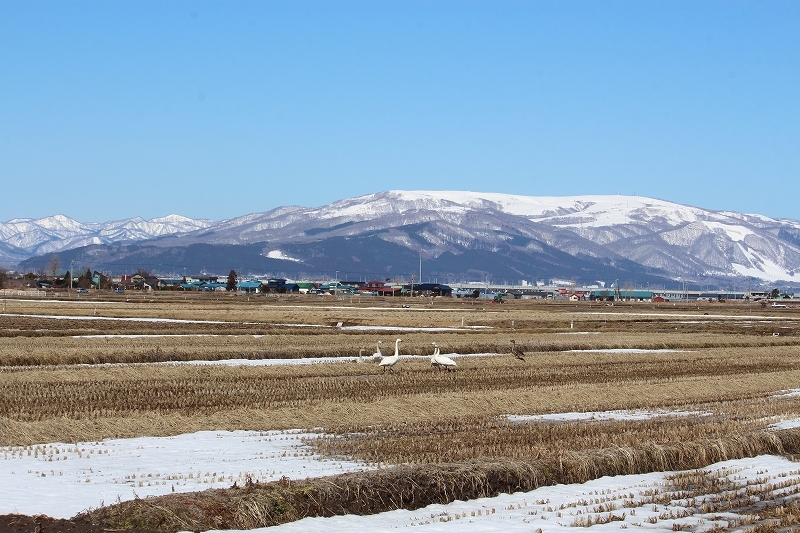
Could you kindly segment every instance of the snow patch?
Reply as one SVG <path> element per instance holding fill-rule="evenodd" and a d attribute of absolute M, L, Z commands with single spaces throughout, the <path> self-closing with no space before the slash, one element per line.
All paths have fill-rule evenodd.
<path fill-rule="evenodd" d="M 603 477 L 586 483 L 548 486 L 531 491 L 441 505 L 432 505 L 412 511 L 398 510 L 367 516 L 350 515 L 321 518 L 310 518 L 269 528 L 253 529 L 248 533 L 309 533 L 335 531 L 347 531 L 353 533 L 381 533 L 411 528 L 440 533 L 511 533 L 595 531 L 605 533 L 627 530 L 666 533 L 674 531 L 710 531 L 715 527 L 728 528 L 731 523 L 747 523 L 744 513 L 720 512 L 705 513 L 695 507 L 695 499 L 682 498 L 678 493 L 662 502 L 653 500 L 653 493 L 660 496 L 670 485 L 668 477 L 676 472 L 657 472 L 646 474 Z M 758 457 L 720 462 L 702 469 L 707 475 L 740 484 L 750 481 L 752 490 L 786 483 L 788 489 L 776 489 L 773 495 L 788 495 L 800 478 L 796 464 L 783 457 L 764 455 Z M 696 497 L 696 502 L 703 502 L 716 494 Z M 234 533 L 218 531 L 214 533 Z"/>
<path fill-rule="evenodd" d="M 745 237 L 756 234 L 752 230 L 740 225 L 730 225 L 719 222 L 711 221 L 707 221 L 703 223 L 715 232 L 727 235 L 732 241 L 739 242 L 744 241 Z"/>
<path fill-rule="evenodd" d="M 273 259 L 283 260 L 295 262 L 302 262 L 302 260 L 292 257 L 280 250 L 272 250 L 266 254 L 266 257 Z"/>
<path fill-rule="evenodd" d="M 665 353 L 688 352 L 692 350 L 663 349 L 647 349 L 625 348 L 610 348 L 606 349 L 585 349 L 567 350 L 571 353 L 577 352 L 594 353 Z"/>
<path fill-rule="evenodd" d="M 203 431 L 170 437 L 146 437 L 126 439 L 108 439 L 100 442 L 52 443 L 29 446 L 0 446 L 0 513 L 46 514 L 56 518 L 68 518 L 87 508 L 142 497 L 229 487 L 235 482 L 242 486 L 248 480 L 266 482 L 278 480 L 285 476 L 291 479 L 301 479 L 369 469 L 365 464 L 353 461 L 327 459 L 313 454 L 303 440 L 318 438 L 320 435 L 294 431 Z"/>
<path fill-rule="evenodd" d="M 593 421 L 607 421 L 611 420 L 628 421 L 648 420 L 660 417 L 675 417 L 706 416 L 712 414 L 711 412 L 656 409 L 657 410 L 621 410 L 594 412 L 573 412 L 535 415 L 505 415 L 509 421 L 518 423 L 547 421 L 548 422 Z"/>

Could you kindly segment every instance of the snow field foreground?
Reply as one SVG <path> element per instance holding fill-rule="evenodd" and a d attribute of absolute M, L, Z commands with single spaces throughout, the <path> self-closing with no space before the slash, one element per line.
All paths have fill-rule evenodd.
<path fill-rule="evenodd" d="M 285 431 L 203 431 L 169 437 L 147 437 L 124 439 L 107 439 L 99 442 L 61 443 L 0 447 L 0 513 L 44 514 L 57 518 L 69 518 L 82 511 L 136 498 L 231 487 L 235 482 L 241 486 L 249 481 L 263 483 L 287 478 L 299 480 L 378 468 L 361 462 L 321 456 L 312 451 L 307 441 L 326 435 L 295 430 Z M 375 527 L 380 527 L 383 519 L 426 525 L 464 519 L 484 524 L 504 519 L 505 511 L 512 511 L 529 522 L 532 516 L 540 520 L 563 519 L 555 509 L 571 498 L 579 498 L 598 487 L 625 492 L 632 502 L 638 490 L 655 495 L 666 473 L 629 476 L 607 477 L 587 483 L 541 488 L 520 498 L 516 495 L 430 506 L 423 510 L 382 513 Z M 675 410 L 616 411 L 538 415 L 505 415 L 508 420 L 518 423 L 541 423 L 583 420 L 598 423 L 609 420 L 642 420 L 659 417 L 696 416 L 707 413 Z M 795 480 L 800 466 L 780 458 L 764 456 L 760 458 L 741 460 L 747 469 L 769 470 L 768 479 Z M 617 502 L 605 508 L 611 516 L 620 516 L 620 508 L 631 518 L 627 523 L 636 524 L 635 516 L 647 518 L 640 510 L 631 515 L 620 496 L 608 497 L 604 492 L 602 502 L 572 508 L 576 520 L 588 517 L 590 509 L 609 501 Z M 797 427 L 800 418 L 777 423 L 773 428 Z M 350 519 L 342 516 L 326 527 L 338 527 L 335 521 Z M 538 501 L 545 502 L 537 507 L 531 507 Z M 591 519 L 597 525 L 598 516 Z"/>
<path fill-rule="evenodd" d="M 148 437 L 125 439 L 107 439 L 100 442 L 84 442 L 76 444 L 55 443 L 24 446 L 0 446 L 0 514 L 18 513 L 31 515 L 45 514 L 55 518 L 69 518 L 84 510 L 134 498 L 229 487 L 235 483 L 242 485 L 249 479 L 263 483 L 283 478 L 302 479 L 370 469 L 360 462 L 334 460 L 315 455 L 303 441 L 320 435 L 296 431 L 203 431 L 170 437 Z"/>
<path fill-rule="evenodd" d="M 324 518 L 313 517 L 272 527 L 248 530 L 252 533 L 279 533 L 345 531 L 352 533 L 374 533 L 409 528 L 431 532 L 460 533 L 514 533 L 557 532 L 582 527 L 597 533 L 625 530 L 653 532 L 692 531 L 699 532 L 712 531 L 715 527 L 728 528 L 743 527 L 765 521 L 757 509 L 760 504 L 786 498 L 786 502 L 797 499 L 800 488 L 800 465 L 782 457 L 763 455 L 758 457 L 720 462 L 696 471 L 670 472 L 604 477 L 584 483 L 542 487 L 533 491 L 467 501 L 456 501 L 447 505 L 432 505 L 416 510 L 396 510 L 368 516 L 349 515 Z M 693 491 L 686 489 L 694 483 L 699 487 Z"/>

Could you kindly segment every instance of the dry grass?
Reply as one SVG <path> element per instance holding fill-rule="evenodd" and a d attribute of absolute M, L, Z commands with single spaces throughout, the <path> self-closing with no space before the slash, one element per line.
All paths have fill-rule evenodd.
<path fill-rule="evenodd" d="M 361 352 L 369 356 L 374 352 L 376 340 L 383 340 L 385 351 L 391 351 L 395 337 L 403 337 L 402 353 L 416 355 L 431 354 L 431 342 L 436 341 L 445 353 L 473 354 L 482 353 L 509 353 L 512 337 L 527 353 L 542 353 L 575 350 L 628 348 L 652 349 L 697 350 L 712 348 L 741 348 L 795 346 L 800 345 L 800 337 L 749 334 L 733 335 L 710 333 L 651 334 L 632 331 L 608 332 L 591 335 L 536 333 L 504 329 L 459 332 L 357 331 L 343 331 L 326 328 L 287 328 L 251 325 L 246 329 L 215 325 L 189 324 L 168 324 L 155 329 L 145 323 L 129 323 L 126 329 L 113 322 L 108 329 L 53 330 L 59 335 L 44 335 L 39 327 L 29 336 L 7 329 L 6 336 L 0 336 L 0 367 L 25 366 L 124 363 L 235 359 L 278 359 L 320 357 L 356 356 Z M 145 335 L 140 337 L 72 337 L 72 335 Z"/>
<path fill-rule="evenodd" d="M 796 432 L 787 431 L 778 433 L 759 433 L 747 438 L 726 438 L 680 443 L 670 446 L 647 445 L 630 448 L 591 450 L 581 453 L 566 453 L 556 458 L 530 461 L 488 460 L 436 465 L 409 465 L 369 472 L 348 474 L 295 482 L 285 480 L 263 485 L 255 484 L 223 490 L 212 490 L 186 495 L 172 495 L 132 501 L 98 509 L 81 516 L 106 527 L 142 527 L 166 531 L 264 527 L 292 521 L 305 516 L 328 516 L 344 514 L 369 514 L 396 509 L 415 509 L 432 504 L 494 496 L 502 492 L 528 491 L 543 485 L 582 482 L 604 475 L 628 474 L 661 470 L 696 468 L 717 461 L 769 453 L 790 453 L 800 449 L 800 437 Z"/>
<path fill-rule="evenodd" d="M 562 365 L 556 355 L 545 356 L 550 362 L 518 364 L 512 357 L 463 359 L 458 373 L 433 372 L 425 361 L 404 361 L 393 375 L 381 375 L 374 363 L 269 367 L 233 367 L 153 366 L 9 371 L 0 373 L 1 444 L 27 444 L 57 440 L 96 440 L 100 438 L 174 434 L 203 429 L 279 429 L 321 427 L 338 429 L 342 433 L 361 430 L 365 426 L 383 427 L 394 424 L 468 420 L 511 413 L 526 414 L 549 412 L 689 406 L 700 403 L 754 399 L 747 415 L 732 411 L 735 416 L 757 418 L 792 411 L 794 403 L 757 400 L 775 389 L 794 387 L 800 378 L 800 369 L 785 370 L 792 361 L 791 349 L 775 347 L 768 352 L 753 352 L 752 357 L 726 356 L 722 350 L 695 365 L 683 360 L 669 361 L 670 354 L 638 354 L 634 364 L 622 363 L 625 354 L 570 354 Z M 772 372 L 754 372 L 760 365 L 771 365 Z"/>
<path fill-rule="evenodd" d="M 116 317 L 145 317 L 219 321 L 224 323 L 176 323 L 96 320 L 62 320 L 0 315 L 0 445 L 16 445 L 183 433 L 206 429 L 267 429 L 322 428 L 337 435 L 314 443 L 322 453 L 354 457 L 382 465 L 405 463 L 403 468 L 306 482 L 243 487 L 233 491 L 131 502 L 95 514 L 109 525 L 160 527 L 165 530 L 266 525 L 302 516 L 411 507 L 558 482 L 582 481 L 599 475 L 702 466 L 716 460 L 762 453 L 799 453 L 796 433 L 762 431 L 776 417 L 800 417 L 796 400 L 773 393 L 800 384 L 798 311 L 791 309 L 776 311 L 725 304 L 669 306 L 618 304 L 611 308 L 588 303 L 516 302 L 500 305 L 472 301 L 368 299 L 371 309 L 346 299 L 282 298 L 160 294 L 138 300 L 118 298 L 106 304 L 7 302 L 7 313 L 85 315 Z M 436 372 L 425 359 L 403 359 L 392 374 L 382 375 L 374 362 L 292 366 L 97 365 L 101 363 L 141 363 L 197 360 L 291 358 L 371 354 L 380 338 L 386 348 L 400 335 L 403 354 L 430 354 L 433 340 L 447 353 L 509 353 L 512 338 L 528 352 L 525 363 L 508 356 L 459 358 L 457 372 Z M 708 416 L 605 423 L 509 424 L 501 415 L 658 408 L 706 411 Z M 460 327 L 462 319 L 467 326 L 483 325 L 491 328 L 444 332 L 340 331 L 335 324 L 410 327 Z M 595 353 L 565 351 L 606 348 L 674 349 L 679 352 Z M 89 334 L 178 335 L 174 337 L 72 338 Z M 314 324 L 327 327 L 304 328 L 279 324 Z M 761 313 L 779 320 L 748 318 Z M 790 520 L 797 513 L 776 509 Z M 713 318 L 722 313 L 740 318 Z"/>
<path fill-rule="evenodd" d="M 124 416 L 140 412 L 202 414 L 238 408 L 265 409 L 315 407 L 329 403 L 365 403 L 430 395 L 450 394 L 484 398 L 493 394 L 515 391 L 569 389 L 580 385 L 629 384 L 673 381 L 706 377 L 741 376 L 800 371 L 800 359 L 795 357 L 793 348 L 775 347 L 769 349 L 707 350 L 702 352 L 618 354 L 572 353 L 544 354 L 523 363 L 509 357 L 460 358 L 459 371 L 451 373 L 432 372 L 426 359 L 400 362 L 395 373 L 384 376 L 374 363 L 343 363 L 336 365 L 283 365 L 267 367 L 241 367 L 184 365 L 91 367 L 42 369 L 17 368 L 1 371 L 0 413 L 11 419 L 34 421 L 57 417 L 80 419 L 107 416 Z M 708 391 L 709 400 L 714 399 L 714 391 Z"/>

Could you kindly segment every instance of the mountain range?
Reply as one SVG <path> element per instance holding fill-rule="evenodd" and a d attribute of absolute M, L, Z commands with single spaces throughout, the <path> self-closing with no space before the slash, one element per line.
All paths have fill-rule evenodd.
<path fill-rule="evenodd" d="M 146 268 L 166 275 L 205 272 L 279 275 L 287 277 L 333 276 L 338 270 L 342 279 L 380 279 L 417 274 L 422 262 L 423 278 L 443 282 L 491 279 L 511 282 L 558 279 L 587 283 L 599 281 L 668 284 L 677 280 L 724 285 L 767 282 L 800 282 L 800 222 L 751 214 L 708 210 L 645 197 L 615 195 L 543 197 L 457 191 L 387 191 L 338 201 L 318 208 L 288 206 L 223 221 L 195 220 L 174 215 L 148 221 L 138 218 L 106 223 L 82 224 L 61 215 L 37 220 L 19 219 L 0 224 L 0 259 L 26 270 L 44 269 L 52 254 L 57 253 L 61 262 L 117 272 Z"/>
<path fill-rule="evenodd" d="M 56 253 L 93 244 L 142 241 L 164 235 L 184 233 L 213 226 L 216 222 L 209 220 L 196 220 L 178 215 L 174 215 L 146 220 L 139 217 L 102 223 L 81 223 L 62 214 L 38 219 L 14 219 L 4 223 L 0 222 L 0 259 L 6 262 L 23 260 L 33 256 Z"/>

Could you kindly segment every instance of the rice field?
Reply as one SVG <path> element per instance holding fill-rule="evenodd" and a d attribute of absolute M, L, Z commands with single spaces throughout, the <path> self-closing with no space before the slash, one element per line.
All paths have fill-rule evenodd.
<path fill-rule="evenodd" d="M 381 470 L 515 462 L 541 469 L 557 464 L 598 464 L 596 474 L 626 472 L 598 458 L 615 449 L 653 455 L 656 449 L 669 450 L 675 469 L 698 468 L 681 449 L 714 450 L 700 455 L 711 461 L 734 459 L 756 453 L 800 454 L 800 430 L 775 426 L 800 417 L 798 396 L 789 392 L 800 387 L 800 309 L 769 309 L 732 303 L 666 304 L 514 301 L 503 304 L 457 299 L 341 298 L 158 294 L 91 300 L 6 300 L 0 319 L 0 445 L 9 449 L 116 439 L 171 437 L 203 431 L 306 431 L 305 445 L 318 456 L 354 461 Z M 379 340 L 383 355 L 392 355 L 396 338 L 401 338 L 400 360 L 391 372 L 382 371 L 373 355 Z M 429 359 L 433 341 L 458 364 L 453 373 L 432 368 Z M 636 470 L 657 471 L 660 460 L 636 461 Z M 511 356 L 511 339 L 525 352 L 523 361 Z M 642 416 L 591 416 L 609 412 L 646 413 Z M 592 477 L 575 476 L 557 480 L 586 481 Z M 797 506 L 792 495 L 781 504 Z M 360 474 L 379 483 L 377 474 Z"/>

